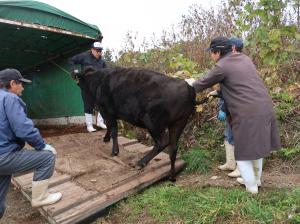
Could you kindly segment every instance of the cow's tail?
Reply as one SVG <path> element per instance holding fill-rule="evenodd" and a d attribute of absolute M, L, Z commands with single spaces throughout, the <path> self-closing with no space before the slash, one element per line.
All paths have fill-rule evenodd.
<path fill-rule="evenodd" d="M 188 87 L 189 95 L 191 102 L 192 100 L 192 105 L 197 106 L 195 105 L 200 105 L 206 103 L 209 99 L 209 97 L 206 97 L 201 100 L 200 101 L 196 100 L 196 96 L 195 89 L 193 87 L 189 86 Z"/>

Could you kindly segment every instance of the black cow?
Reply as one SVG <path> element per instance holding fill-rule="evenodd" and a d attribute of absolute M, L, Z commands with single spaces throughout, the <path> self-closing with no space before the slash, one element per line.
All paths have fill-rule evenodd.
<path fill-rule="evenodd" d="M 142 128 L 147 129 L 155 142 L 153 149 L 138 161 L 138 166 L 142 168 L 159 153 L 169 145 L 169 152 L 171 164 L 170 180 L 175 180 L 175 171 L 174 167 L 177 151 L 179 138 L 190 116 L 194 111 L 196 102 L 194 89 L 184 81 L 176 78 L 172 78 L 160 73 L 145 69 L 121 68 L 107 68 L 96 71 L 87 71 L 81 76 L 81 80 L 84 84 L 92 96 L 96 98 L 96 103 L 107 124 L 107 132 L 104 138 L 105 143 L 110 141 L 111 136 L 113 140 L 112 155 L 114 156 L 118 155 L 119 151 L 117 136 L 118 131 L 117 126 L 117 120 L 120 119 Z"/>

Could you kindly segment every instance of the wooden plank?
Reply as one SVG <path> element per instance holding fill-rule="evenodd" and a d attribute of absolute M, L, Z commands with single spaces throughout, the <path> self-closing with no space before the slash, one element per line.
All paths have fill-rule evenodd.
<path fill-rule="evenodd" d="M 155 182 L 168 175 L 170 168 L 169 166 L 165 166 L 152 172 L 142 176 L 140 176 L 132 181 L 112 190 L 101 195 L 75 207 L 65 212 L 54 217 L 53 218 L 57 223 L 62 224 L 71 224 L 79 222 L 100 211 L 133 193 L 138 191 Z M 181 159 L 180 161 L 176 161 L 176 165 L 175 166 L 177 171 L 183 168 L 185 164 Z"/>
<path fill-rule="evenodd" d="M 117 157 L 111 157 L 110 152 L 112 143 L 100 144 L 101 138 L 105 133 L 105 131 L 100 132 L 90 133 L 86 135 L 78 134 L 50 137 L 49 140 L 55 146 L 57 143 L 58 156 L 56 166 L 56 170 L 50 181 L 49 192 L 60 191 L 63 195 L 62 200 L 55 204 L 43 207 L 39 209 L 40 213 L 45 216 L 49 223 L 58 224 L 71 224 L 79 222 L 100 211 L 129 195 L 140 190 L 169 175 L 170 167 L 169 155 L 161 153 L 154 158 L 146 167 L 141 170 L 135 170 L 132 165 L 138 158 L 153 149 L 140 143 L 136 140 L 128 139 L 121 136 L 118 137 L 119 143 L 124 151 Z M 12 181 L 14 185 L 21 189 L 22 194 L 30 201 L 31 199 L 31 187 L 33 172 L 19 176 L 13 177 Z M 91 174 L 84 177 L 85 173 L 74 178 L 67 173 L 71 170 L 80 172 L 81 168 Z M 176 160 L 176 170 L 182 169 L 185 163 L 181 160 Z M 108 181 L 106 176 L 101 174 L 101 166 L 106 174 L 114 174 Z M 92 154 L 89 151 L 97 146 L 99 150 L 94 150 Z M 84 182 L 90 180 L 95 177 L 95 182 Z M 60 169 L 64 170 L 64 174 L 58 171 Z M 70 164 L 70 169 L 64 169 Z"/>
<path fill-rule="evenodd" d="M 138 143 L 130 145 L 124 147 L 124 149 L 128 151 L 129 152 L 137 152 L 137 151 L 145 153 L 145 152 L 150 151 L 153 147 L 146 146 L 142 144 Z"/>
<path fill-rule="evenodd" d="M 23 188 L 21 187 L 28 185 L 32 183 L 33 173 L 33 172 L 29 173 L 19 176 L 15 177 L 13 177 L 13 178 L 18 186 L 19 187 Z"/>
<path fill-rule="evenodd" d="M 96 195 L 100 193 L 96 191 L 88 191 L 83 188 L 83 187 L 77 185 L 73 182 L 67 182 L 65 183 L 57 186 L 50 189 L 50 192 L 61 192 L 63 196 L 62 200 L 61 200 L 57 203 L 52 205 L 44 206 L 43 209 L 50 216 L 55 216 L 61 213 L 66 211 L 71 208 L 87 201 L 96 196 Z"/>
<path fill-rule="evenodd" d="M 25 191 L 31 191 L 31 187 L 33 178 L 33 172 L 20 176 L 13 178 L 15 183 L 16 183 L 17 187 L 21 188 Z M 52 177 L 50 178 L 49 187 L 52 187 L 58 185 L 67 181 L 71 179 L 71 176 L 67 174 L 62 174 L 58 172 L 55 171 Z"/>
<path fill-rule="evenodd" d="M 55 177 L 51 177 L 49 183 L 49 187 L 53 187 L 64 183 L 70 180 L 71 180 L 71 176 L 66 174 L 62 174 L 64 175 L 60 175 Z M 30 183 L 29 185 L 23 186 L 23 190 L 26 191 L 27 191 L 31 192 L 32 188 L 32 184 Z"/>
<path fill-rule="evenodd" d="M 130 139 L 120 136 L 119 135 L 118 140 L 119 145 L 126 146 L 131 145 L 139 142 L 135 139 Z"/>
<path fill-rule="evenodd" d="M 144 169 L 138 170 L 135 173 L 131 174 L 125 174 L 119 177 L 117 182 L 113 183 L 109 186 L 108 186 L 99 192 L 102 193 L 102 194 L 112 190 L 113 189 L 132 181 L 142 175 L 146 175 L 148 173 L 153 172 L 153 170 L 158 169 L 167 165 L 169 168 L 170 170 L 170 163 L 171 162 L 162 160 L 162 161 L 157 162 L 150 164 L 147 165 Z"/>

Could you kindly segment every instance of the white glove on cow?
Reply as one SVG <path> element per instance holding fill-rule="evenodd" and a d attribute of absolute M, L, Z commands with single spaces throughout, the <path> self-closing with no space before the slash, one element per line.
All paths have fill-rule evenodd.
<path fill-rule="evenodd" d="M 46 144 L 44 148 L 41 150 L 51 151 L 55 156 L 57 153 L 56 151 L 55 148 L 48 144 Z"/>
<path fill-rule="evenodd" d="M 192 85 L 195 81 L 195 79 L 193 78 L 188 78 L 190 79 L 185 79 L 185 80 L 190 86 L 194 86 Z"/>

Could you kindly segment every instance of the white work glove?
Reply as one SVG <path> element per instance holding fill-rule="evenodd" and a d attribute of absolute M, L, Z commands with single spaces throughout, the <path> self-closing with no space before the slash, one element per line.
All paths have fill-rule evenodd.
<path fill-rule="evenodd" d="M 77 79 L 78 77 L 79 71 L 76 69 L 74 70 L 73 71 L 71 74 L 72 79 Z"/>
<path fill-rule="evenodd" d="M 41 150 L 50 151 L 55 155 L 58 153 L 56 152 L 55 148 L 48 144 L 46 144 L 44 148 Z"/>
<path fill-rule="evenodd" d="M 218 91 L 216 90 L 209 92 L 207 96 L 209 99 L 209 97 L 218 96 Z"/>
<path fill-rule="evenodd" d="M 184 80 L 191 86 L 194 86 L 192 85 L 196 80 L 192 78 L 191 78 L 187 79 Z"/>

